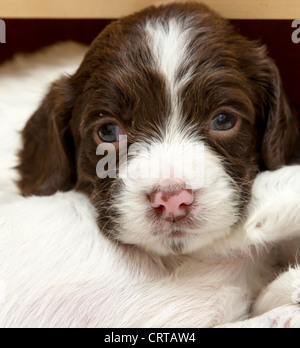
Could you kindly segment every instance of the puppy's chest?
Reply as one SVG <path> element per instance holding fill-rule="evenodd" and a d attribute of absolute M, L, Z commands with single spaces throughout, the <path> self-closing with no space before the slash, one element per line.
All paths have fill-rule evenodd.
<path fill-rule="evenodd" d="M 150 281 L 151 286 L 144 292 L 145 297 L 152 303 L 152 310 L 167 312 L 173 307 L 165 322 L 158 321 L 158 324 L 162 326 L 172 323 L 175 325 L 179 323 L 173 318 L 185 318 L 191 326 L 202 327 L 211 327 L 224 323 L 241 319 L 248 313 L 251 304 L 256 294 L 252 281 L 255 285 L 259 280 L 255 279 L 256 269 L 256 265 L 249 261 L 249 259 L 240 257 L 229 259 L 222 259 L 208 260 L 190 259 L 177 268 L 167 277 L 163 276 L 157 281 L 156 286 L 152 287 L 154 283 Z"/>
<path fill-rule="evenodd" d="M 218 258 L 210 260 L 191 259 L 173 272 L 174 279 L 177 278 L 187 283 L 198 283 L 200 287 L 205 285 L 210 285 L 217 288 L 220 286 L 238 286 L 243 287 L 243 284 L 248 284 L 258 271 L 257 262 L 254 262 L 245 256 L 237 256 L 239 257 L 227 258 Z"/>

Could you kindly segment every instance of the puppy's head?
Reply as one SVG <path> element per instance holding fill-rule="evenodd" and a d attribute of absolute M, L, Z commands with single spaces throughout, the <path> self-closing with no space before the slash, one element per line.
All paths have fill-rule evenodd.
<path fill-rule="evenodd" d="M 249 199 L 253 180 L 260 169 L 275 169 L 286 163 L 293 149 L 297 134 L 297 125 L 286 102 L 277 68 L 261 46 L 236 34 L 227 22 L 202 5 L 192 4 L 174 4 L 156 8 L 152 7 L 139 13 L 114 22 L 97 37 L 75 75 L 57 81 L 23 131 L 24 147 L 20 154 L 21 189 L 24 194 L 48 195 L 58 190 L 67 190 L 73 187 L 88 194 L 99 211 L 99 225 L 104 234 L 123 243 L 137 245 L 161 254 L 176 252 L 187 253 L 206 246 L 229 233 L 243 217 L 245 207 Z"/>

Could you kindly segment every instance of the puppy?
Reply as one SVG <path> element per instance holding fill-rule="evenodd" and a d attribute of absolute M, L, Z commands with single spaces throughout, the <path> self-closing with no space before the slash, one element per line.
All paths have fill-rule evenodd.
<path fill-rule="evenodd" d="M 258 172 L 265 169 L 274 170 L 286 164 L 294 149 L 298 133 L 297 119 L 292 116 L 283 91 L 278 71 L 272 60 L 266 56 L 265 48 L 236 34 L 229 23 L 202 5 L 191 3 L 152 7 L 112 23 L 96 38 L 76 73 L 55 82 L 39 108 L 28 122 L 22 133 L 23 147 L 18 168 L 21 176 L 19 186 L 23 195 L 51 195 L 57 191 L 66 191 L 72 188 L 87 195 L 97 210 L 99 231 L 127 254 L 136 253 L 134 265 L 138 270 L 144 256 L 163 266 L 163 273 L 154 267 L 158 277 L 168 272 L 175 277 L 174 290 L 190 277 L 195 280 L 193 291 L 197 291 L 201 314 L 197 317 L 197 326 L 212 326 L 241 319 L 249 311 L 249 305 L 264 283 L 272 277 L 267 266 L 263 264 L 266 274 L 262 277 L 260 264 L 265 258 L 250 247 L 288 237 L 267 234 L 267 238 L 248 238 L 242 227 L 248 213 L 252 186 Z M 167 320 L 157 326 L 173 325 L 176 321 Z M 111 159 L 117 161 L 111 167 Z M 158 168 L 154 176 L 152 168 Z M 186 321 L 187 326 L 196 323 Z"/>

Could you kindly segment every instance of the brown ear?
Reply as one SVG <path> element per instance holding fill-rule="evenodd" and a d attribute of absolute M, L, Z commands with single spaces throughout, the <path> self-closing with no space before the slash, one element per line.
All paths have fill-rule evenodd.
<path fill-rule="evenodd" d="M 57 191 L 65 191 L 71 188 L 75 181 L 75 169 L 74 146 L 70 128 L 70 123 L 73 101 L 67 77 L 62 79 L 54 83 L 39 108 L 30 119 L 22 132 L 23 144 L 23 149 L 19 152 L 20 162 L 18 169 L 22 177 L 18 184 L 21 190 L 24 195 L 50 195 Z"/>
<path fill-rule="evenodd" d="M 268 58 L 264 58 L 268 66 L 263 75 L 264 79 L 263 84 L 264 89 L 262 93 L 265 97 L 264 108 L 264 131 L 261 150 L 263 163 L 266 168 L 270 170 L 274 170 L 286 164 L 290 158 L 294 150 L 299 131 L 298 121 L 296 115 L 293 115 L 287 101 L 286 95 L 283 90 L 282 83 L 278 69 L 272 60 Z"/>

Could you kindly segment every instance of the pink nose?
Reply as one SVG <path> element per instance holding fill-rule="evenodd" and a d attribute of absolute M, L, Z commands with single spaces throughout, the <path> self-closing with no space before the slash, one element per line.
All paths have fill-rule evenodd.
<path fill-rule="evenodd" d="M 183 189 L 178 191 L 172 192 L 158 190 L 150 194 L 150 199 L 151 205 L 156 211 L 160 212 L 162 219 L 173 222 L 181 220 L 187 216 L 188 209 L 186 208 L 194 202 L 194 195 L 192 190 Z"/>

